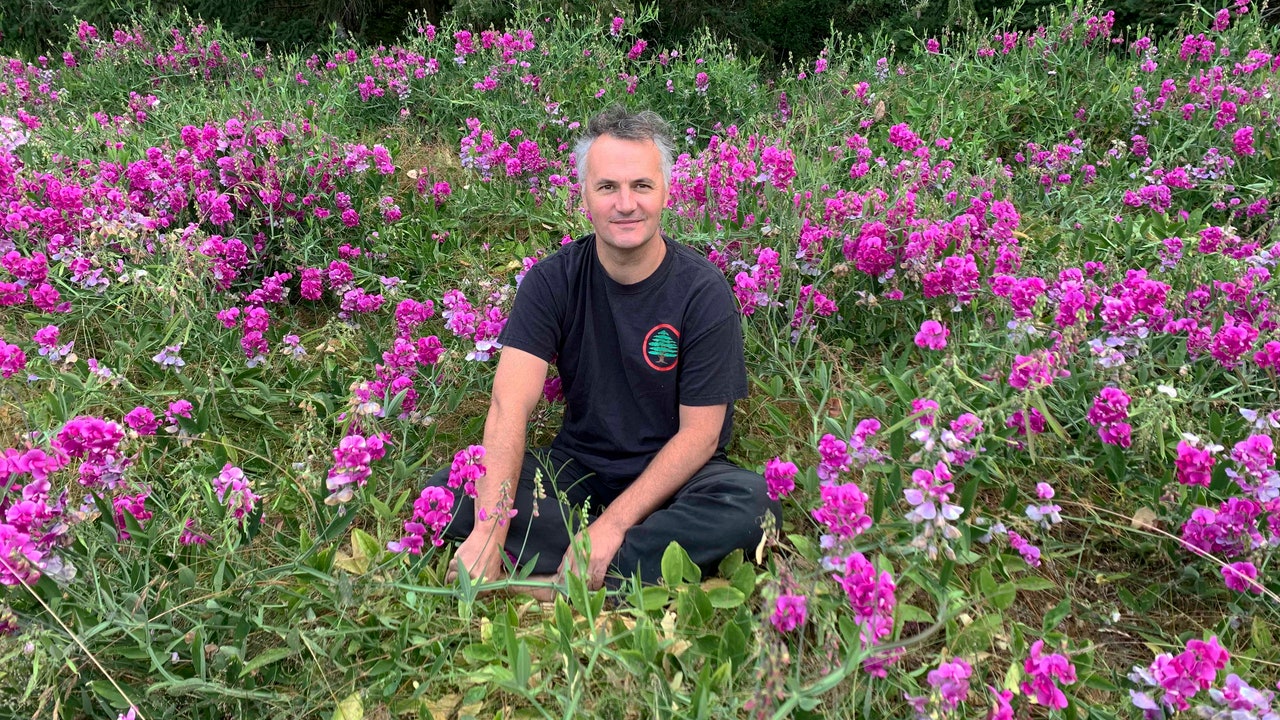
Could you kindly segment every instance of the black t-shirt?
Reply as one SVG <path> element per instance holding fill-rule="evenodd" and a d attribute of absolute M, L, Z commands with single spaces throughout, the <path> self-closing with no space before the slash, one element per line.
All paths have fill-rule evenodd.
<path fill-rule="evenodd" d="M 553 443 L 609 483 L 620 486 L 632 482 L 679 428 L 679 405 L 698 406 L 729 404 L 717 447 L 723 451 L 731 436 L 733 401 L 748 394 L 739 311 L 725 276 L 708 260 L 689 247 L 665 238 L 666 253 L 659 267 L 648 278 L 631 285 L 621 285 L 608 276 L 598 259 L 593 233 L 574 242 L 533 266 L 523 278 L 507 324 L 498 341 L 557 364 L 566 401 L 563 427 Z"/>

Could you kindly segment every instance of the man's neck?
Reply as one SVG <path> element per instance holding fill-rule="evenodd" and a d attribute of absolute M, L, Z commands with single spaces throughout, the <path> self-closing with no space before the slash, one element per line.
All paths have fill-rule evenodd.
<path fill-rule="evenodd" d="M 660 236 L 648 244 L 639 252 L 620 251 L 596 240 L 597 252 L 600 262 L 606 273 L 611 279 L 622 285 L 631 285 L 645 280 L 656 271 L 661 264 L 667 251 L 666 243 Z"/>

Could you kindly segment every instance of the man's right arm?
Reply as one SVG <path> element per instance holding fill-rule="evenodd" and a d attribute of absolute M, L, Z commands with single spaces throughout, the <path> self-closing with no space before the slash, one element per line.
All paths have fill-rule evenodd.
<path fill-rule="evenodd" d="M 475 504 L 477 515 L 472 532 L 459 547 L 455 555 L 455 562 L 466 568 L 472 578 L 497 579 L 501 570 L 502 551 L 509 529 L 503 508 L 510 508 L 513 502 L 525 452 L 528 420 L 541 395 L 548 368 L 548 362 L 528 352 L 512 347 L 505 347 L 500 352 L 484 433 L 486 475 L 477 480 Z"/>

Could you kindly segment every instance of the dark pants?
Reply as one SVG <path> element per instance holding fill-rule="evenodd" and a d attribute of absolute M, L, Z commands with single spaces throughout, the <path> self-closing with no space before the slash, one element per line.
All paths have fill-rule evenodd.
<path fill-rule="evenodd" d="M 751 553 L 761 540 L 764 515 L 773 513 L 775 528 L 781 525 L 781 503 L 768 499 L 764 478 L 731 462 L 719 452 L 702 468 L 694 474 L 665 505 L 628 530 L 612 562 L 606 584 L 614 588 L 637 572 L 643 584 L 656 584 L 661 577 L 661 559 L 669 543 L 676 540 L 706 577 L 714 573 L 721 560 L 737 548 Z M 511 519 L 505 549 L 520 569 L 531 565 L 533 574 L 556 573 L 574 534 L 583 526 L 582 512 L 589 523 L 626 489 L 624 484 L 597 476 L 564 452 L 550 448 L 527 450 L 515 496 L 515 517 Z M 455 494 L 454 519 L 443 535 L 456 540 L 466 539 L 475 524 L 475 501 L 459 489 L 451 491 Z M 428 484 L 447 488 L 448 467 L 433 475 Z M 537 492 L 535 517 L 535 475 L 539 470 L 541 490 Z"/>

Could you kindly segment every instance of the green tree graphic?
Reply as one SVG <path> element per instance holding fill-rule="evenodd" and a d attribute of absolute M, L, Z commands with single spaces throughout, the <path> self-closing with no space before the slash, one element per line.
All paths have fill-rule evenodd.
<path fill-rule="evenodd" d="M 657 357 L 656 363 L 660 365 L 664 365 L 668 363 L 668 358 L 674 359 L 678 353 L 678 343 L 665 328 L 660 330 L 651 337 L 647 350 L 648 354 Z"/>

